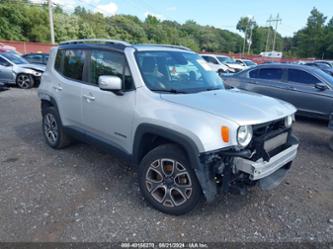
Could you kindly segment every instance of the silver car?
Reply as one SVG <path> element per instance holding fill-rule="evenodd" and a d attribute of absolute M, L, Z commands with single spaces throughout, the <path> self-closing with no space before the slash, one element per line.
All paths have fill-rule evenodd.
<path fill-rule="evenodd" d="M 79 40 L 62 43 L 51 51 L 47 68 L 42 77 L 38 92 L 41 102 L 43 122 L 43 133 L 47 144 L 53 148 L 58 149 L 68 146 L 73 138 L 94 143 L 106 148 L 127 160 L 138 169 L 138 183 L 145 198 L 154 207 L 163 212 L 178 215 L 188 212 L 198 203 L 203 195 L 207 201 L 213 201 L 219 191 L 227 192 L 233 190 L 244 193 L 248 187 L 258 184 L 263 189 L 268 190 L 280 184 L 286 174 L 297 154 L 298 142 L 291 129 L 296 109 L 288 103 L 265 96 L 238 90 L 226 90 L 221 78 L 198 54 L 182 47 L 162 45 L 132 45 L 125 42 L 109 40 Z"/>
<path fill-rule="evenodd" d="M 19 55 L 14 52 L 5 52 L 0 54 L 0 82 L 7 84 L 15 84 L 19 87 L 25 89 L 31 88 L 35 85 L 39 84 L 41 75 L 45 70 L 45 66 L 41 65 L 37 65 L 31 64 Z"/>

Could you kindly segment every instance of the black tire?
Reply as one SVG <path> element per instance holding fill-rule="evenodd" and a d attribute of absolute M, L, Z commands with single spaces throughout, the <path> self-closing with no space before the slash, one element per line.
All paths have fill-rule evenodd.
<path fill-rule="evenodd" d="M 17 75 L 16 80 L 16 84 L 19 88 L 24 89 L 29 89 L 33 87 L 35 83 L 35 81 L 32 75 L 22 73 L 22 74 Z"/>
<path fill-rule="evenodd" d="M 199 202 L 202 196 L 202 191 L 198 181 L 183 150 L 175 144 L 167 144 L 165 145 L 161 145 L 150 151 L 142 160 L 139 166 L 139 170 L 138 175 L 140 188 L 146 200 L 155 208 L 165 213 L 175 215 L 182 215 L 192 210 Z M 174 168 L 170 171 L 171 167 Z"/>
<path fill-rule="evenodd" d="M 45 108 L 42 113 L 43 113 L 43 119 L 42 124 L 43 134 L 47 144 L 51 147 L 55 149 L 61 149 L 66 147 L 70 145 L 71 144 L 71 140 L 69 136 L 65 133 L 61 122 L 60 117 L 55 107 L 50 106 Z"/>

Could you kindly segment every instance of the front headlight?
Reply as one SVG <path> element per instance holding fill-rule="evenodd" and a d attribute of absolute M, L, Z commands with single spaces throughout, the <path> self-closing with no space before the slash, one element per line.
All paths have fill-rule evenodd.
<path fill-rule="evenodd" d="M 244 148 L 244 147 L 248 146 L 252 139 L 253 135 L 253 131 L 252 126 L 246 125 L 248 126 L 240 126 L 238 130 L 237 136 L 237 140 L 239 145 Z"/>
<path fill-rule="evenodd" d="M 290 128 L 291 127 L 294 120 L 294 119 L 293 115 L 289 115 L 291 116 L 287 116 L 285 119 L 284 124 L 286 128 Z"/>

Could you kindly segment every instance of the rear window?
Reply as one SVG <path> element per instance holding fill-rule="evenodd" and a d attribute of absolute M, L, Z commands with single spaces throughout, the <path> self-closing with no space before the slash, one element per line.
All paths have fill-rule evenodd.
<path fill-rule="evenodd" d="M 84 50 L 78 50 L 74 49 L 76 50 L 66 50 L 64 51 L 63 60 L 63 75 L 71 79 L 82 81 L 83 70 L 84 66 L 85 58 L 85 54 L 86 54 Z"/>
<path fill-rule="evenodd" d="M 58 50 L 57 53 L 55 61 L 55 70 L 62 74 L 63 73 L 62 70 L 62 60 L 63 50 Z"/>
<path fill-rule="evenodd" d="M 282 69 L 276 68 L 264 68 L 259 70 L 258 78 L 262 79 L 273 80 L 280 80 L 282 79 L 283 71 Z"/>

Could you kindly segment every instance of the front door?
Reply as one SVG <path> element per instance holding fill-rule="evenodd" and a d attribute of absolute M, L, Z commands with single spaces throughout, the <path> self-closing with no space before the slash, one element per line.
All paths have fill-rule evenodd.
<path fill-rule="evenodd" d="M 296 106 L 300 112 L 309 112 L 315 114 L 327 116 L 331 113 L 333 104 L 333 93 L 332 89 L 320 90 L 315 87 L 316 83 L 323 83 L 317 77 L 303 70 L 297 69 L 288 69 L 288 83 L 287 83 L 291 93 L 290 102 Z"/>
<path fill-rule="evenodd" d="M 130 140 L 132 128 L 132 123 L 134 114 L 136 93 L 133 88 L 133 82 L 126 61 L 124 54 L 118 52 L 98 50 L 92 50 L 90 56 L 89 79 L 87 83 L 82 86 L 82 104 L 83 124 L 88 134 L 93 136 L 122 150 L 129 152 L 131 149 Z M 98 80 L 101 75 L 106 76 L 116 76 L 121 78 L 123 83 L 123 93 L 119 94 L 109 91 L 101 90 L 98 86 Z"/>

